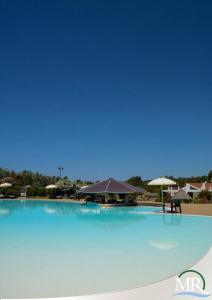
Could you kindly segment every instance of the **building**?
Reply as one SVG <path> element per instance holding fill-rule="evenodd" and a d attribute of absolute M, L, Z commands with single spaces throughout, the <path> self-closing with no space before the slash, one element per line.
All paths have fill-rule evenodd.
<path fill-rule="evenodd" d="M 171 197 L 175 195 L 175 193 L 179 191 L 179 187 L 176 183 L 176 185 L 172 185 L 167 187 L 167 189 L 165 189 L 164 188 L 163 193 L 168 193 L 172 196 Z"/>
<path fill-rule="evenodd" d="M 210 192 L 212 192 L 212 183 L 208 183 L 206 182 L 204 183 L 186 183 L 185 188 L 184 186 L 183 190 L 194 198 L 196 198 L 201 191 L 206 190 Z"/>

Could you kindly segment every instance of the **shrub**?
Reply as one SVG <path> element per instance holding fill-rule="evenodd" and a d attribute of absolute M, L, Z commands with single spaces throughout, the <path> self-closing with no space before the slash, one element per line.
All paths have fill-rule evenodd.
<path fill-rule="evenodd" d="M 201 202 L 207 202 L 211 200 L 211 193 L 209 191 L 205 190 L 204 190 L 200 192 L 198 196 L 199 199 L 203 201 Z"/>

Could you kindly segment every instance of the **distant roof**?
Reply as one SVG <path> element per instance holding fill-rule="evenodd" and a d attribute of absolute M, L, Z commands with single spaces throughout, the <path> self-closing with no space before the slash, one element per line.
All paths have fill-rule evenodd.
<path fill-rule="evenodd" d="M 105 193 L 123 194 L 134 193 L 145 193 L 145 190 L 138 187 L 133 186 L 127 183 L 121 182 L 116 180 L 112 178 L 109 178 L 109 179 L 99 182 L 91 186 L 78 190 L 77 193 L 93 194 L 100 193 L 98 194 Z"/>
<path fill-rule="evenodd" d="M 0 182 L 5 183 L 6 182 L 10 182 L 14 180 L 14 178 L 10 177 L 4 177 L 6 178 L 2 178 L 0 181 Z"/>
<path fill-rule="evenodd" d="M 190 200 L 192 199 L 184 190 L 180 189 L 179 191 L 175 193 L 175 194 L 172 198 L 172 200 Z"/>
<path fill-rule="evenodd" d="M 212 190 L 212 183 L 205 183 L 205 186 L 207 190 Z"/>
<path fill-rule="evenodd" d="M 191 186 L 192 186 L 197 189 L 201 189 L 202 185 L 202 183 L 186 183 L 189 184 Z"/>
<path fill-rule="evenodd" d="M 186 183 L 196 189 L 200 190 L 201 189 L 212 190 L 212 183 L 207 183 L 208 182 L 204 183 Z"/>

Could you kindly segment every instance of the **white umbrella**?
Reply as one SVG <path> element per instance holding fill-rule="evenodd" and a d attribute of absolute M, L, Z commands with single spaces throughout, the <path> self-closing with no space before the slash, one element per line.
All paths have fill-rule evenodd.
<path fill-rule="evenodd" d="M 1 185 L 0 183 L 0 187 L 11 187 L 13 185 L 9 183 L 2 183 Z"/>
<path fill-rule="evenodd" d="M 148 185 L 153 186 L 161 186 L 161 196 L 163 207 L 163 212 L 165 212 L 165 204 L 163 198 L 163 186 L 165 185 L 169 186 L 170 185 L 176 185 L 176 182 L 167 178 L 163 177 L 159 177 L 159 178 L 153 180 L 148 183 Z"/>
<path fill-rule="evenodd" d="M 86 186 L 83 186 L 79 189 L 84 189 L 88 187 L 88 185 L 84 185 Z"/>
<path fill-rule="evenodd" d="M 49 189 L 56 189 L 58 187 L 56 185 L 52 184 L 48 185 L 44 188 Z"/>
<path fill-rule="evenodd" d="M 153 180 L 148 183 L 148 185 L 157 185 L 161 186 L 166 185 L 175 185 L 176 183 L 176 182 L 167 178 L 163 177 L 159 177 L 159 178 Z"/>

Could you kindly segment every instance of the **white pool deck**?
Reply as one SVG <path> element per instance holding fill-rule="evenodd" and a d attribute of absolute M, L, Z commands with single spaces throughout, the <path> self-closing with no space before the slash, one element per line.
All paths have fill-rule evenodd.
<path fill-rule="evenodd" d="M 118 292 L 101 294 L 82 296 L 67 297 L 55 298 L 47 298 L 53 300 L 128 300 L 126 299 L 135 300 L 164 300 L 177 299 L 181 300 L 188 299 L 196 299 L 200 298 L 196 296 L 181 295 L 175 296 L 176 282 L 176 278 L 179 274 L 177 275 L 161 281 L 159 282 L 129 290 L 122 291 Z M 204 276 L 206 284 L 205 290 L 211 294 L 205 298 L 208 299 L 212 299 L 212 246 L 207 254 L 196 264 L 189 269 L 191 269 L 200 272 Z M 163 267 L 163 265 L 160 266 Z"/>

